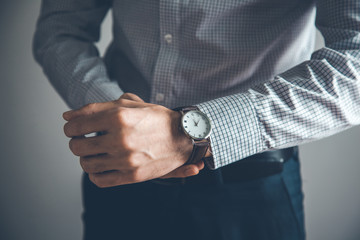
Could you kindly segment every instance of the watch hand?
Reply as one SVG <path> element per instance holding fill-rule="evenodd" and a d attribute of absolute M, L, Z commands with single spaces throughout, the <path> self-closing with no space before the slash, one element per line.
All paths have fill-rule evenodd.
<path fill-rule="evenodd" d="M 200 118 L 196 123 L 195 121 L 195 126 L 198 126 L 198 124 L 200 120 Z"/>

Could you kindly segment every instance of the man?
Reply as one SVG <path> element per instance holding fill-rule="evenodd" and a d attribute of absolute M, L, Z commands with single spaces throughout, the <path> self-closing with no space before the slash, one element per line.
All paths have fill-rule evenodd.
<path fill-rule="evenodd" d="M 70 138 L 70 150 L 80 158 L 80 164 L 86 173 L 83 182 L 85 239 L 305 239 L 301 185 L 298 156 L 296 145 L 330 135 L 360 123 L 360 2 L 356 0 L 283 0 L 162 1 L 43 0 L 34 42 L 34 54 L 50 81 L 73 110 L 65 113 L 65 134 Z M 110 7 L 113 14 L 113 39 L 104 59 L 100 57 L 93 43 L 99 39 L 100 24 Z M 326 47 L 313 53 L 315 22 L 325 39 Z M 99 133 L 91 138 L 89 133 Z"/>

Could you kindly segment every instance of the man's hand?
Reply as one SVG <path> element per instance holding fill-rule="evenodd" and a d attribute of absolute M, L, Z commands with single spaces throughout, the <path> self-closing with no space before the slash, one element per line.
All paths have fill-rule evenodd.
<path fill-rule="evenodd" d="M 63 118 L 68 121 L 64 126 L 65 135 L 71 138 L 68 146 L 75 155 L 80 157 L 80 163 L 84 171 L 88 173 L 91 181 L 100 187 L 107 187 L 144 181 L 157 178 L 185 177 L 196 175 L 204 166 L 204 162 L 188 165 L 184 165 L 191 153 L 193 147 L 191 140 L 178 130 L 180 118 L 180 113 L 171 110 L 159 105 L 146 103 L 140 98 L 134 94 L 126 93 L 117 100 L 110 102 L 89 104 L 78 110 L 67 111 L 63 114 Z M 84 135 L 101 131 L 102 135 L 90 137 Z"/>

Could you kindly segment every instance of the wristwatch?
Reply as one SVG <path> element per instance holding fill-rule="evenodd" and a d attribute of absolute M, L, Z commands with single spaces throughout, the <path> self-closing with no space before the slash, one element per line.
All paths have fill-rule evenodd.
<path fill-rule="evenodd" d="M 194 106 L 186 106 L 184 107 L 179 107 L 172 110 L 180 112 L 182 116 L 179 127 L 181 131 L 185 133 L 185 135 L 191 139 L 193 144 L 193 149 L 191 154 L 188 160 L 185 164 L 190 164 L 195 163 L 201 160 L 205 155 L 210 145 L 210 136 L 212 128 L 210 120 L 205 113 L 201 112 L 198 107 Z"/>

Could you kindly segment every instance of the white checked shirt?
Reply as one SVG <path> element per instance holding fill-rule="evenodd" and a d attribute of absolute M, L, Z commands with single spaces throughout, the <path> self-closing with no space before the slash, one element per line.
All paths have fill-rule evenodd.
<path fill-rule="evenodd" d="M 53 85 L 71 108 L 78 108 L 89 103 L 117 99 L 124 92 L 133 92 L 147 101 L 171 108 L 186 105 L 196 105 L 211 118 L 213 126 L 211 143 L 214 159 L 210 164 L 212 168 L 218 168 L 259 152 L 296 145 L 330 135 L 360 123 L 360 0 L 173 0 L 43 0 L 41 12 L 34 40 L 34 55 Z M 100 24 L 110 7 L 113 14 L 113 41 L 104 58 L 100 57 L 93 43 L 99 39 Z M 323 35 L 326 43 L 325 47 L 313 53 L 315 24 Z"/>

